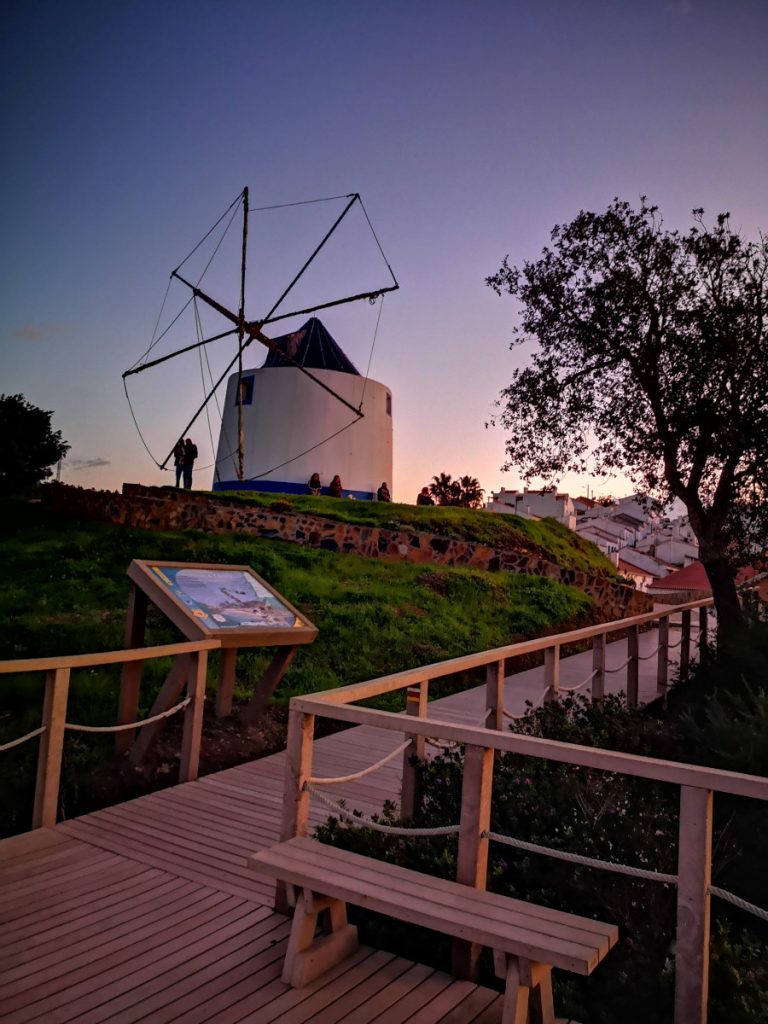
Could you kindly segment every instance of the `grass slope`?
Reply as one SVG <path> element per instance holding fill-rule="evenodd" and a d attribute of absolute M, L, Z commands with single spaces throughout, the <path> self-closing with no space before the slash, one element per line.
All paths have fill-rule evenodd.
<path fill-rule="evenodd" d="M 253 492 L 226 493 L 226 500 L 289 512 L 318 514 L 333 520 L 368 526 L 411 529 L 491 546 L 503 551 L 522 551 L 531 552 L 568 568 L 574 568 L 593 573 L 617 574 L 615 568 L 596 546 L 585 540 L 554 519 L 527 520 L 515 515 L 504 515 L 482 510 L 447 507 L 423 507 L 406 504 L 351 501 L 324 497 L 264 494 Z M 219 492 L 213 497 L 224 497 Z"/>
<path fill-rule="evenodd" d="M 94 523 L 57 521 L 39 505 L 0 503 L 0 659 L 52 656 L 122 648 L 129 586 L 126 571 L 132 558 L 249 564 L 317 624 L 321 634 L 313 644 L 300 649 L 276 696 L 281 704 L 294 694 L 333 687 L 503 644 L 576 622 L 588 614 L 593 602 L 581 592 L 544 578 L 410 565 L 339 554 L 245 536 L 140 531 Z M 73 673 L 67 719 L 81 724 L 111 724 L 115 722 L 120 671 L 118 666 Z M 39 726 L 43 674 L 0 677 L 0 744 Z M 12 832 L 24 827 L 31 800 L 37 745 L 33 741 L 3 755 L 0 765 L 0 785 Z M 67 734 L 62 789 L 66 813 L 82 807 L 76 786 L 112 750 L 111 738 Z M 245 700 L 273 652 L 264 649 L 240 652 L 236 696 Z M 142 680 L 140 714 L 146 714 L 171 663 L 166 659 L 146 664 Z M 151 608 L 146 643 L 163 643 L 181 639 L 177 629 Z M 209 683 L 216 679 L 217 655 L 210 659 Z"/>

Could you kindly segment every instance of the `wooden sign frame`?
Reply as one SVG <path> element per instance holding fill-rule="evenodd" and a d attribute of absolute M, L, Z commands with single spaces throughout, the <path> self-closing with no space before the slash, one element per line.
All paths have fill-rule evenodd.
<path fill-rule="evenodd" d="M 263 675 L 254 685 L 254 695 L 241 714 L 244 724 L 253 725 L 263 716 L 271 697 L 291 663 L 299 646 L 314 642 L 319 631 L 309 620 L 249 566 L 134 559 L 129 566 L 128 575 L 131 582 L 125 637 L 125 648 L 141 647 L 144 643 L 147 607 L 151 602 L 190 640 L 215 639 L 221 643 L 215 710 L 218 717 L 228 716 L 232 711 L 237 649 L 270 646 L 278 648 Z M 260 588 L 267 596 L 265 615 L 269 617 L 269 607 L 295 617 L 292 625 L 258 625 L 252 622 L 233 625 L 213 620 L 213 609 L 187 592 L 185 601 L 179 596 L 176 575 L 164 570 L 199 570 L 233 574 L 232 581 L 242 587 L 244 574 L 255 583 L 254 593 L 258 601 Z M 137 719 L 142 662 L 126 662 L 123 668 L 117 724 L 132 723 Z M 189 657 L 184 656 L 175 660 L 148 716 L 154 717 L 173 707 L 187 681 L 192 667 Z M 141 735 L 135 739 L 134 729 L 116 733 L 117 750 L 130 752 L 132 763 L 139 764 L 165 725 L 162 720 L 140 729 Z M 244 602 L 231 607 L 245 609 L 244 615 L 258 618 L 259 611 Z M 238 617 L 235 610 L 229 618 Z"/>
<path fill-rule="evenodd" d="M 218 639 L 224 648 L 266 646 L 289 644 L 294 646 L 313 642 L 318 634 L 318 629 L 248 565 L 224 565 L 213 563 L 193 563 L 174 561 L 134 559 L 129 566 L 128 577 L 189 639 Z M 213 621 L 213 615 L 184 602 L 178 595 L 174 579 L 162 571 L 167 569 L 178 571 L 196 570 L 202 573 L 233 574 L 233 583 L 242 573 L 274 599 L 275 606 L 294 616 L 295 625 L 221 625 Z"/>

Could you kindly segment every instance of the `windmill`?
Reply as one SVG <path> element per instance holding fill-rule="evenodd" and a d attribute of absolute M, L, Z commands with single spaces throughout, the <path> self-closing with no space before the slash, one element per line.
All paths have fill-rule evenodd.
<path fill-rule="evenodd" d="M 237 415 L 236 469 L 234 486 L 247 485 L 246 465 L 245 407 L 247 396 L 243 378 L 243 355 L 254 341 L 268 350 L 272 364 L 291 367 L 315 388 L 319 388 L 334 402 L 352 412 L 354 424 L 364 419 L 363 400 L 367 375 L 361 392 L 341 394 L 343 381 L 324 370 L 316 370 L 310 359 L 298 358 L 284 338 L 276 340 L 264 332 L 268 325 L 350 303 L 367 300 L 371 303 L 400 287 L 385 256 L 359 194 L 355 193 L 309 202 L 326 202 L 343 198 L 345 205 L 304 262 L 265 313 L 255 320 L 246 317 L 246 277 L 249 219 L 249 190 L 246 186 L 205 237 L 171 273 L 169 284 L 176 280 L 190 293 L 187 305 L 194 303 L 198 336 L 197 341 L 155 358 L 148 358 L 165 331 L 158 337 L 154 336 L 149 348 L 137 363 L 123 373 L 124 388 L 136 425 L 145 447 L 159 468 L 166 469 L 172 456 L 175 439 L 186 436 L 230 373 L 237 379 L 234 390 Z M 180 356 L 232 336 L 237 338 L 237 351 L 215 382 L 212 378 L 201 403 L 182 430 L 174 433 L 168 453 L 161 463 L 153 457 L 144 439 L 132 406 L 127 384 L 128 379 Z M 356 206 L 360 208 L 391 279 L 385 286 L 346 295 L 286 312 L 286 300 L 345 219 Z M 200 287 L 201 279 L 196 282 L 189 281 L 181 272 L 185 264 L 224 219 L 230 214 L 228 229 L 239 209 L 242 209 L 242 237 L 239 282 L 239 305 L 237 310 L 229 308 Z M 212 310 L 227 323 L 227 329 L 207 337 L 201 337 L 198 302 Z M 387 394 L 388 411 L 391 416 L 391 396 Z M 172 327 L 181 313 L 170 322 Z M 260 207 L 260 211 L 276 207 Z"/>

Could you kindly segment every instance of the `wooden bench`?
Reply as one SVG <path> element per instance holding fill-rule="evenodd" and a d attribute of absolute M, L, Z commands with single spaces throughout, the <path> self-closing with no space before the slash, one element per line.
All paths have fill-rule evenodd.
<path fill-rule="evenodd" d="M 584 975 L 590 974 L 618 939 L 616 926 L 508 898 L 355 854 L 302 837 L 297 837 L 250 856 L 248 867 L 297 888 L 296 905 L 283 973 L 284 982 L 300 989 L 353 952 L 357 945 L 356 929 L 347 923 L 346 906 L 347 902 L 493 949 L 497 976 L 507 979 L 502 1024 L 524 1024 L 529 1018 L 529 1007 L 541 1024 L 555 1024 L 550 977 L 552 966 Z M 325 934 L 316 935 L 319 923 Z"/>

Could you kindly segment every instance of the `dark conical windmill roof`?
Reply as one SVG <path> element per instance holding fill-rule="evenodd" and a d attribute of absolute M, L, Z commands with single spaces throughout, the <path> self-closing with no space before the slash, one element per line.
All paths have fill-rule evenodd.
<path fill-rule="evenodd" d="M 286 352 L 298 364 L 309 369 L 328 369 L 360 376 L 359 372 L 318 318 L 312 317 L 296 332 L 273 339 L 282 352 Z M 269 351 L 263 368 L 288 366 L 292 365 L 277 352 Z"/>

